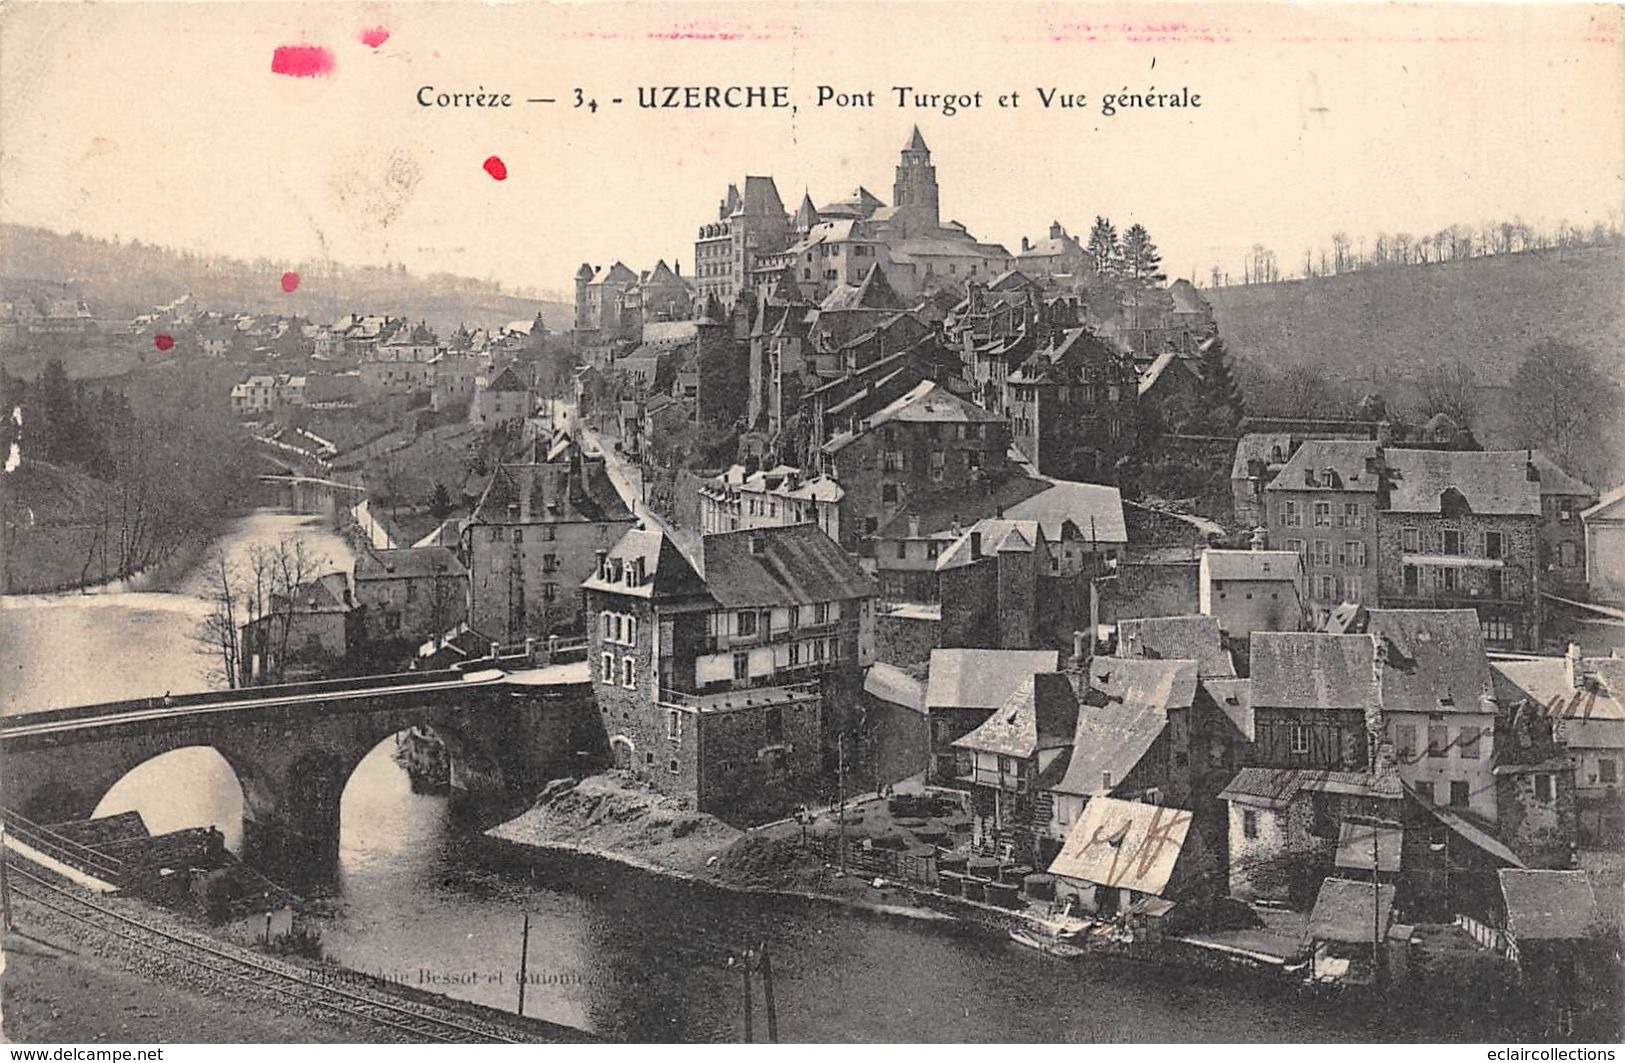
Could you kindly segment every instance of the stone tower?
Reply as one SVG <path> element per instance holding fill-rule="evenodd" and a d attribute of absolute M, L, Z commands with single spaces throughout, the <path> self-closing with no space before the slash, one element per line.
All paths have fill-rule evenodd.
<path fill-rule="evenodd" d="M 587 290 L 593 279 L 596 271 L 590 264 L 584 262 L 578 269 L 574 277 L 575 310 L 574 327 L 577 330 L 596 328 L 598 324 L 590 308 Z"/>
<path fill-rule="evenodd" d="M 937 181 L 929 150 L 916 125 L 908 142 L 902 150 L 893 189 L 893 203 L 896 213 L 909 233 L 936 230 L 940 225 Z"/>

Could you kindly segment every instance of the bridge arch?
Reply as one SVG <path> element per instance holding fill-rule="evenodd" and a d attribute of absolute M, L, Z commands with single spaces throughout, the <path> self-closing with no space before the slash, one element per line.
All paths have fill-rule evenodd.
<path fill-rule="evenodd" d="M 263 790 L 263 781 L 251 777 L 245 786 L 244 773 L 252 768 L 238 768 L 217 748 L 205 745 L 189 745 L 157 753 L 130 767 L 106 790 L 88 814 L 92 819 L 127 811 L 138 811 L 151 833 L 159 834 L 190 827 L 216 827 L 225 835 L 227 847 L 239 852 L 250 802 L 249 789 Z"/>

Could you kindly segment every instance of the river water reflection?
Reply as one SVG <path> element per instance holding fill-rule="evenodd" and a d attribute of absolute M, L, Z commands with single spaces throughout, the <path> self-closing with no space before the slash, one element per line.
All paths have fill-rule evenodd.
<path fill-rule="evenodd" d="M 801 903 L 730 896 L 597 863 L 569 860 L 522 861 L 493 851 L 459 823 L 445 798 L 412 793 L 386 739 L 356 769 L 342 797 L 339 866 L 322 945 L 334 959 L 358 969 L 498 1007 L 514 1008 L 522 914 L 532 916 L 526 1012 L 610 1036 L 643 1040 L 734 1040 L 742 1033 L 742 981 L 725 963 L 729 953 L 763 941 L 773 953 L 780 1034 L 784 1040 L 889 1041 L 1237 1041 L 1483 1039 L 1491 1031 L 1443 1027 L 1244 985 L 1185 981 L 1169 972 L 1117 962 L 1067 963 L 1035 955 L 1003 938 Z M 3 712 L 208 688 L 209 662 L 194 651 L 193 634 L 207 609 L 197 575 L 183 579 L 175 592 L 11 597 L 0 603 L 0 654 L 5 670 Z M 213 749 L 187 749 L 147 763 L 112 789 L 98 813 L 137 808 L 157 831 L 208 823 L 219 825 L 234 848 L 241 838 L 242 795 L 235 777 Z M 262 510 L 233 525 L 223 542 L 233 554 L 296 531 L 335 562 L 348 556 L 343 543 L 314 519 Z M 755 1031 L 765 1029 L 758 992 Z"/>

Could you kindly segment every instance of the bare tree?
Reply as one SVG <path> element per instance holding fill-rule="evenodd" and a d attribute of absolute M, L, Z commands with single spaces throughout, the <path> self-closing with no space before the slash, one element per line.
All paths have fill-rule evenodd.
<path fill-rule="evenodd" d="M 208 581 L 205 597 L 211 607 L 195 637 L 197 653 L 214 658 L 216 665 L 210 669 L 209 678 L 223 682 L 229 689 L 236 689 L 244 678 L 239 625 L 245 621 L 240 618 L 240 584 L 224 551 L 217 547 L 209 556 L 207 564 Z"/>
<path fill-rule="evenodd" d="M 1446 414 L 1460 427 L 1469 428 L 1479 410 L 1478 387 L 1472 367 L 1466 360 L 1459 359 L 1452 362 L 1432 367 L 1423 375 L 1420 399 L 1424 418 L 1440 413 Z"/>

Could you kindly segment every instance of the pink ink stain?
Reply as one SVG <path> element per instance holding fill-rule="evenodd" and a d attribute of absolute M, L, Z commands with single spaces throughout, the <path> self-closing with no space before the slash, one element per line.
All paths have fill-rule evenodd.
<path fill-rule="evenodd" d="M 172 336 L 166 333 L 159 333 L 154 336 L 154 345 L 158 351 L 168 351 L 174 346 L 174 340 Z"/>
<path fill-rule="evenodd" d="M 505 180 L 508 175 L 506 165 L 500 157 L 494 155 L 487 158 L 483 164 L 483 168 L 494 180 L 501 181 Z"/>
<path fill-rule="evenodd" d="M 280 282 L 282 290 L 287 293 L 291 293 L 297 290 L 300 282 L 300 277 L 298 273 L 293 271 L 287 271 L 281 277 Z"/>
<path fill-rule="evenodd" d="M 361 43 L 375 50 L 388 40 L 391 34 L 389 30 L 381 25 L 362 30 L 359 38 Z"/>
<path fill-rule="evenodd" d="M 274 50 L 271 67 L 273 73 L 300 78 L 322 76 L 332 73 L 335 67 L 334 54 L 325 47 L 314 45 L 282 45 Z"/>

